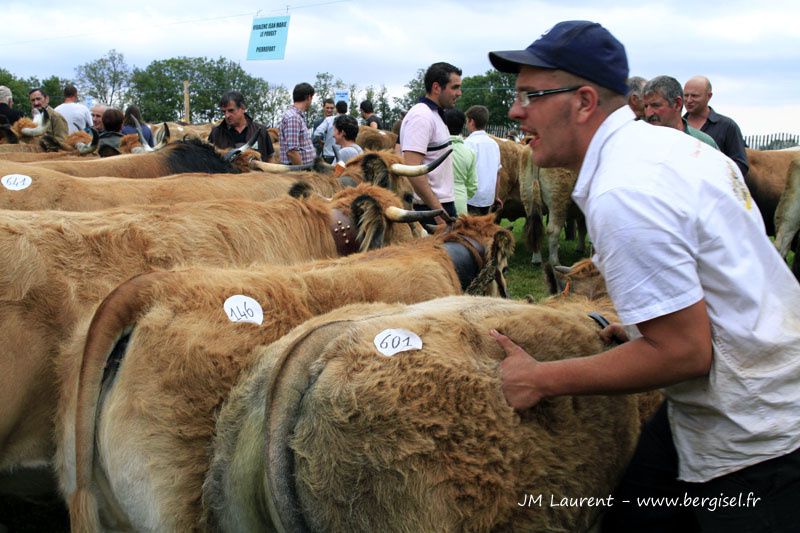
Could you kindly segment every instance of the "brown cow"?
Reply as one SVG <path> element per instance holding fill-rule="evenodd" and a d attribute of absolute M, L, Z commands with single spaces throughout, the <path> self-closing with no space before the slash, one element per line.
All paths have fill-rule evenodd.
<path fill-rule="evenodd" d="M 774 150 L 755 150 L 747 148 L 746 153 L 749 165 L 749 170 L 745 180 L 752 196 L 762 215 L 767 235 L 776 235 L 775 219 L 776 209 L 785 188 L 790 163 L 800 156 L 797 151 Z"/>
<path fill-rule="evenodd" d="M 387 131 L 377 129 L 362 125 L 359 127 L 359 131 L 355 142 L 365 150 L 386 150 L 393 151 L 398 140 L 398 136 L 394 133 Z"/>
<path fill-rule="evenodd" d="M 532 161 L 530 148 L 526 145 L 491 136 L 500 147 L 502 167 L 497 195 L 504 203 L 497 217 L 512 220 L 519 218 L 527 218 L 526 227 L 528 246 L 533 252 L 532 263 L 537 264 L 542 262 L 541 251 L 544 233 L 548 238 L 548 261 L 554 265 L 560 264 L 558 254 L 561 230 L 568 221 L 575 220 L 578 225 L 578 240 L 576 251 L 583 254 L 585 250 L 586 228 L 582 213 L 570 198 L 577 178 L 575 173 L 566 169 L 554 168 L 541 169 L 534 165 Z M 546 213 L 548 217 L 548 224 L 544 232 L 542 218 Z"/>
<path fill-rule="evenodd" d="M 776 230 L 775 244 L 782 257 L 786 258 L 793 242 L 795 255 L 792 269 L 796 277 L 800 280 L 800 259 L 797 254 L 800 250 L 798 232 L 800 228 L 800 158 L 795 158 L 791 163 L 789 168 L 785 187 L 775 212 L 775 224 Z"/>
<path fill-rule="evenodd" d="M 157 151 L 81 161 L 47 161 L 34 164 L 38 167 L 53 170 L 74 176 L 89 177 L 108 176 L 134 178 L 150 178 L 190 172 L 225 173 L 235 173 L 240 171 L 220 156 L 211 144 L 195 140 L 168 143 L 163 149 Z"/>
<path fill-rule="evenodd" d="M 486 217 L 462 217 L 449 229 L 429 238 L 345 258 L 289 267 L 230 270 L 200 268 L 141 276 L 120 286 L 99 307 L 88 330 L 81 364 L 81 342 L 73 343 L 73 353 L 67 353 L 61 375 L 68 376 L 60 419 L 64 421 L 59 441 L 67 444 L 59 453 L 63 487 L 71 499 L 73 529 L 81 531 L 97 530 L 97 517 L 85 515 L 95 499 L 104 503 L 104 528 L 140 530 L 189 531 L 199 527 L 201 489 L 209 463 L 215 415 L 255 347 L 271 343 L 307 319 L 346 304 L 365 301 L 414 302 L 463 292 L 493 295 L 506 293 L 503 272 L 513 247 L 513 237 Z M 264 323 L 235 323 L 228 312 L 245 319 L 244 307 L 227 311 L 222 307 L 227 298 L 239 294 L 252 298 L 250 311 Z M 97 484 L 92 464 L 96 452 L 106 483 Z M 120 370 L 113 375 L 104 370 L 111 352 L 114 366 Z M 95 419 L 99 444 L 95 449 Z M 111 392 L 101 397 L 103 387 Z M 73 385 L 80 370 L 78 387 Z M 78 392 L 76 411 L 74 391 Z M 126 480 L 140 479 L 132 485 Z"/>
<path fill-rule="evenodd" d="M 310 320 L 271 345 L 255 350 L 254 359 L 230 394 L 217 421 L 213 462 L 203 491 L 210 529 L 228 531 L 586 531 L 601 511 L 632 452 L 639 432 L 637 398 L 623 395 L 552 398 L 518 414 L 506 402 L 500 388 L 498 363 L 505 354 L 487 333 L 491 328 L 504 332 L 541 361 L 589 355 L 605 349 L 588 311 L 612 312 L 584 299 L 560 302 L 558 307 L 460 295 L 409 306 L 378 304 L 349 306 Z M 392 339 L 417 348 L 388 357 L 380 349 Z M 571 505 L 561 498 L 595 497 L 591 504 Z"/>
<path fill-rule="evenodd" d="M 169 205 L 181 202 L 230 199 L 237 198 L 262 201 L 286 195 L 298 178 L 308 183 L 313 191 L 325 197 L 331 197 L 343 188 L 339 180 L 331 175 L 316 173 L 291 173 L 266 175 L 262 173 L 228 174 L 186 173 L 154 179 L 137 179 L 104 177 L 82 178 L 39 168 L 35 166 L 0 162 L 0 176 L 14 175 L 31 177 L 30 185 L 20 190 L 12 190 L 0 186 L 0 209 L 37 210 L 89 211 L 134 204 L 152 205 L 161 204 Z"/>
<path fill-rule="evenodd" d="M 243 266 L 255 263 L 288 264 L 340 255 L 412 239 L 411 231 L 406 224 L 396 224 L 399 201 L 392 193 L 380 188 L 364 185 L 342 191 L 329 201 L 317 196 L 302 200 L 289 197 L 265 202 L 238 200 L 108 210 L 89 213 L 3 211 L 0 223 L 0 341 L 3 372 L 0 376 L 0 472 L 23 466 L 47 464 L 53 453 L 53 416 L 57 401 L 55 391 L 57 376 L 52 363 L 56 353 L 80 317 L 91 311 L 116 285 L 138 273 L 180 265 Z M 351 226 L 344 232 L 337 228 Z"/>

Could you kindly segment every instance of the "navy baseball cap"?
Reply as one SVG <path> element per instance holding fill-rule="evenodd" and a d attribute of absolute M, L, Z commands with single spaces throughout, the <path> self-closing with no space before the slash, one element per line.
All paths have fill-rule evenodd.
<path fill-rule="evenodd" d="M 607 30 L 597 23 L 586 21 L 565 21 L 557 24 L 524 50 L 489 52 L 489 59 L 492 65 L 501 72 L 518 73 L 521 66 L 563 70 L 596 83 L 624 96 L 628 91 L 626 80 L 630 74 L 624 46 Z"/>

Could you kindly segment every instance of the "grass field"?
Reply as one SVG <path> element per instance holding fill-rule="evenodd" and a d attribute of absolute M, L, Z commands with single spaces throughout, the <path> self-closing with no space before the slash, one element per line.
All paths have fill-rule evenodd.
<path fill-rule="evenodd" d="M 507 277 L 510 298 L 520 299 L 530 295 L 537 301 L 549 295 L 547 285 L 541 265 L 532 265 L 530 261 L 531 253 L 525 244 L 523 231 L 524 219 L 518 219 L 514 224 L 505 219 L 500 223 L 504 227 L 512 226 L 516 241 L 515 252 L 509 263 L 509 273 Z M 559 256 L 562 265 L 571 265 L 584 257 L 575 252 L 576 241 L 568 241 L 564 239 L 564 233 L 562 230 L 560 245 Z M 790 251 L 787 264 L 791 265 L 795 254 Z"/>
<path fill-rule="evenodd" d="M 509 273 L 507 277 L 510 298 L 520 299 L 530 295 L 537 301 L 549 295 L 547 285 L 541 265 L 531 265 L 531 253 L 525 244 L 523 231 L 524 219 L 519 219 L 513 224 L 507 220 L 502 220 L 501 225 L 507 228 L 513 225 L 513 231 L 516 241 L 515 252 L 509 263 Z M 559 255 L 561 263 L 565 265 L 571 265 L 584 257 L 575 252 L 576 241 L 568 241 L 564 239 L 564 232 L 562 231 Z M 545 251 L 544 256 L 548 256 Z"/>

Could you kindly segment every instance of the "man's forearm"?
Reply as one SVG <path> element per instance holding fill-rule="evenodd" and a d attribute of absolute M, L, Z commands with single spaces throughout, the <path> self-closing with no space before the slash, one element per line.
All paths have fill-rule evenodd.
<path fill-rule="evenodd" d="M 412 177 L 408 177 L 409 182 L 411 183 L 412 187 L 423 203 L 431 209 L 437 209 L 442 207 L 438 198 L 432 190 L 428 181 L 427 175 Z"/>

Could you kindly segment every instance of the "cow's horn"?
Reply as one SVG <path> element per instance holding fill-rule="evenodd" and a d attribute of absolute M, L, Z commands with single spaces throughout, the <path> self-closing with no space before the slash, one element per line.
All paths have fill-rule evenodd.
<path fill-rule="evenodd" d="M 279 172 L 285 172 L 289 170 L 289 165 L 286 165 L 274 163 L 268 163 L 254 159 L 249 161 L 249 167 L 253 170 L 259 170 L 265 172 L 270 172 L 274 173 Z"/>
<path fill-rule="evenodd" d="M 420 176 L 429 173 L 439 166 L 450 154 L 453 148 L 449 148 L 447 151 L 434 161 L 430 163 L 421 165 L 405 165 L 400 163 L 396 163 L 391 166 L 391 170 L 396 174 L 403 176 L 410 177 Z"/>
<path fill-rule="evenodd" d="M 131 115 L 132 120 L 133 119 L 138 135 L 141 146 L 140 152 L 150 152 L 154 150 L 149 144 L 144 136 L 142 126 L 138 120 L 135 116 Z M 135 152 L 131 151 L 134 153 L 139 153 Z"/>
<path fill-rule="evenodd" d="M 434 217 L 442 214 L 445 210 L 441 209 L 422 211 L 406 210 L 393 206 L 389 206 L 385 212 L 386 218 L 394 222 L 401 222 L 405 223 L 412 222 L 418 222 L 424 219 Z"/>
<path fill-rule="evenodd" d="M 571 267 L 566 266 L 562 265 L 556 265 L 552 268 L 558 272 L 564 274 L 570 274 L 571 270 Z"/>
<path fill-rule="evenodd" d="M 90 144 L 82 143 L 76 143 L 75 147 L 81 155 L 86 155 L 95 151 L 97 148 L 99 141 L 99 134 L 95 128 L 89 128 L 92 135 L 92 140 Z"/>
<path fill-rule="evenodd" d="M 256 143 L 259 131 L 256 127 L 256 130 L 250 139 L 243 145 L 237 148 L 235 148 L 227 152 L 222 158 L 227 162 L 232 162 L 242 154 L 245 151 L 250 149 Z"/>

